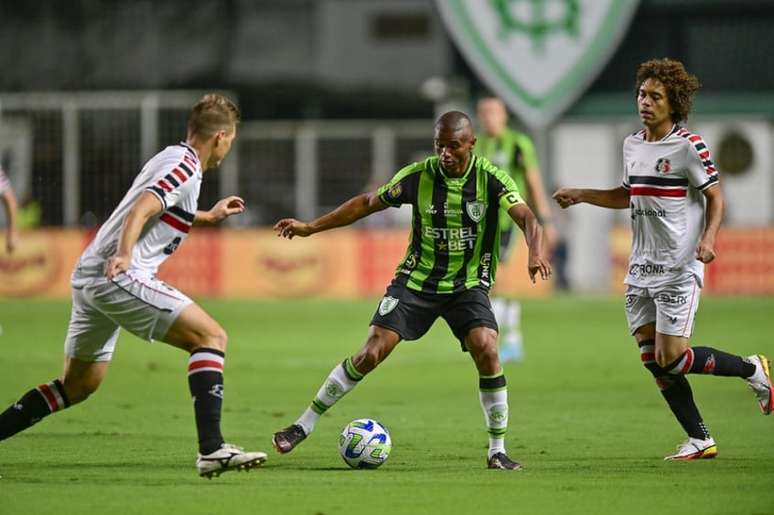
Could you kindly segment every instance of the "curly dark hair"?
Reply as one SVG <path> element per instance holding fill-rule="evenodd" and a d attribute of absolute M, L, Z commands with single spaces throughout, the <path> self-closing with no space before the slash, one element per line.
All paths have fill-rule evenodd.
<path fill-rule="evenodd" d="M 634 94 L 637 99 L 639 94 L 639 89 L 643 82 L 651 78 L 659 80 L 665 87 L 670 106 L 673 111 L 671 115 L 673 122 L 677 123 L 686 120 L 691 109 L 694 95 L 700 87 L 699 79 L 687 72 L 683 64 L 679 61 L 666 58 L 649 60 L 639 65 L 637 72 Z"/>

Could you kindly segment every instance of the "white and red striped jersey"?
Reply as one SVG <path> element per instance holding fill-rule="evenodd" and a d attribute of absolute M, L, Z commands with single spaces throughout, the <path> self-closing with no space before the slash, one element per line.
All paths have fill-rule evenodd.
<path fill-rule="evenodd" d="M 660 286 L 686 274 L 694 275 L 701 287 L 703 283 L 704 264 L 696 259 L 696 249 L 705 227 L 705 200 L 702 192 L 718 183 L 718 173 L 711 159 L 709 150 L 701 137 L 675 125 L 667 136 L 656 142 L 646 142 L 644 130 L 627 137 L 623 144 L 624 186 L 630 193 L 631 222 L 633 235 L 629 269 L 624 283 L 640 287 Z"/>
<path fill-rule="evenodd" d="M 8 190 L 11 189 L 11 185 L 10 181 L 4 172 L 1 166 L 0 168 L 0 194 L 2 194 Z"/>
<path fill-rule="evenodd" d="M 81 256 L 72 277 L 73 285 L 78 286 L 79 281 L 103 275 L 106 260 L 116 252 L 123 222 L 132 207 L 144 192 L 150 192 L 158 198 L 163 207 L 160 214 L 152 218 L 146 223 L 134 248 L 129 270 L 136 275 L 153 276 L 165 259 L 173 253 L 186 237 L 194 221 L 202 178 L 202 171 L 196 151 L 184 142 L 166 148 L 147 162 L 118 206 L 100 229 L 94 239 Z"/>

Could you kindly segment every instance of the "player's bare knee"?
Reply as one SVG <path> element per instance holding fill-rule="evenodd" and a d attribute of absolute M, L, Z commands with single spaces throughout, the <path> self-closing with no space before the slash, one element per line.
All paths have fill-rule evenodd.
<path fill-rule="evenodd" d="M 201 348 L 206 348 L 218 350 L 225 353 L 228 340 L 228 336 L 225 330 L 218 324 L 215 324 L 202 335 L 201 340 L 197 346 Z"/>
<path fill-rule="evenodd" d="M 466 345 L 469 350 L 479 372 L 483 374 L 493 374 L 498 372 L 500 368 L 499 359 L 497 349 L 497 332 L 489 328 L 482 327 L 471 330 L 466 339 Z"/>
<path fill-rule="evenodd" d="M 217 349 L 225 352 L 227 347 L 228 339 L 228 335 L 226 331 L 222 327 L 218 326 L 218 330 L 215 333 L 213 339 L 215 343 Z"/>
<path fill-rule="evenodd" d="M 480 372 L 489 374 L 498 372 L 499 367 L 499 360 L 496 343 L 491 343 L 487 342 L 480 347 L 474 358 Z"/>
<path fill-rule="evenodd" d="M 486 353 L 497 352 L 497 332 L 492 329 L 483 327 L 478 327 L 471 330 L 468 334 L 465 340 L 467 346 L 471 352 L 480 353 Z"/>

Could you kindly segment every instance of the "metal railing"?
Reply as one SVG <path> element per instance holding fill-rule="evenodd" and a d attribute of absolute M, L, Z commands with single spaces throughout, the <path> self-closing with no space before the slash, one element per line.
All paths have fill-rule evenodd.
<path fill-rule="evenodd" d="M 194 91 L 151 91 L 147 92 L 24 93 L 0 94 L 0 125 L 4 139 L 0 149 L 7 170 L 22 200 L 35 200 L 41 205 L 44 225 L 88 225 L 102 221 L 116 205 L 145 161 L 162 147 L 184 139 L 187 117 L 191 107 L 203 93 Z M 237 158 L 226 161 L 218 177 L 219 189 L 233 189 L 236 184 Z"/>
<path fill-rule="evenodd" d="M 203 93 L 196 91 L 151 91 L 143 92 L 28 93 L 0 94 L 0 156 L 22 201 L 33 200 L 41 206 L 43 225 L 87 226 L 102 222 L 117 204 L 146 160 L 165 146 L 183 140 L 189 109 Z M 205 209 L 223 195 L 241 194 L 249 205 L 248 214 L 235 224 L 269 224 L 281 216 L 311 218 L 351 196 L 388 180 L 398 168 L 431 152 L 432 120 L 382 121 L 356 121 L 265 122 L 247 121 L 241 124 L 233 150 L 216 174 L 206 174 L 199 203 Z"/>

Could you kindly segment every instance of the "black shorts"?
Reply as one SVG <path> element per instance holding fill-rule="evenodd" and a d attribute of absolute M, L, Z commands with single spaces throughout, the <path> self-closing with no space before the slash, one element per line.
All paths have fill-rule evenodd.
<path fill-rule="evenodd" d="M 498 326 L 490 302 L 487 289 L 480 287 L 475 287 L 458 293 L 444 294 L 423 293 L 393 282 L 387 289 L 372 319 L 370 324 L 396 331 L 403 340 L 416 340 L 423 336 L 430 328 L 439 316 L 445 320 L 465 351 L 464 338 L 471 329 L 478 327 L 487 327 L 498 331 Z"/>

